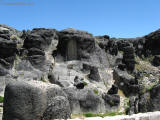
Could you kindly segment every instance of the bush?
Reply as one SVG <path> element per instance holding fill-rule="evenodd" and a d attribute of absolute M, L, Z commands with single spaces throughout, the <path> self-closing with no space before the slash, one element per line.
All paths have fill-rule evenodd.
<path fill-rule="evenodd" d="M 4 97 L 0 96 L 0 103 L 3 103 L 4 99 Z"/>

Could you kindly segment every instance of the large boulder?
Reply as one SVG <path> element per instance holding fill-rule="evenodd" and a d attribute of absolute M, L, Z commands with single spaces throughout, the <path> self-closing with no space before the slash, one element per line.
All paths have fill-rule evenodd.
<path fill-rule="evenodd" d="M 113 72 L 113 79 L 115 80 L 115 84 L 119 87 L 118 88 L 122 90 L 126 96 L 135 95 L 139 93 L 139 86 L 137 81 L 134 77 L 130 75 L 125 71 L 123 71 L 119 69 L 115 68 Z"/>
<path fill-rule="evenodd" d="M 159 102 L 160 96 L 160 84 L 159 84 L 155 86 L 151 89 L 150 94 L 151 110 L 152 111 L 159 111 L 160 109 L 160 100 Z"/>
<path fill-rule="evenodd" d="M 57 31 L 53 29 L 52 29 L 36 28 L 32 30 L 31 33 L 27 34 L 25 38 L 23 47 L 27 49 L 33 48 L 37 48 L 41 50 L 46 50 L 47 48 L 51 43 L 53 39 L 57 39 Z"/>
<path fill-rule="evenodd" d="M 117 108 L 120 104 L 120 96 L 117 94 L 109 95 L 111 94 L 105 94 L 104 93 L 103 98 L 105 102 L 105 105 L 108 106 L 109 104 L 110 107 L 117 106 Z"/>
<path fill-rule="evenodd" d="M 152 54 L 152 55 L 156 55 L 160 54 L 160 47 L 159 49 L 160 43 L 160 39 L 159 41 L 160 37 L 160 30 L 158 30 L 156 31 L 151 33 L 145 36 L 146 41 L 144 47 L 145 51 L 146 50 L 145 54 L 146 52 L 146 56 L 148 56 Z"/>
<path fill-rule="evenodd" d="M 105 49 L 107 50 L 105 51 L 107 51 L 112 55 L 117 55 L 118 53 L 118 46 L 116 41 L 111 39 L 108 41 L 108 43 Z"/>
<path fill-rule="evenodd" d="M 55 97 L 52 101 L 52 102 L 45 111 L 43 115 L 43 119 L 41 120 L 45 120 L 60 119 L 60 118 L 63 119 L 70 118 L 71 113 L 70 108 L 69 102 L 67 101 L 65 97 L 61 96 L 57 96 L 59 97 Z"/>
<path fill-rule="evenodd" d="M 157 56 L 154 56 L 152 63 L 154 66 L 160 66 L 160 56 L 156 55 Z"/>
<path fill-rule="evenodd" d="M 92 112 L 96 113 L 103 112 L 104 110 L 104 104 L 102 98 L 93 92 L 94 91 L 88 88 L 81 89 L 77 89 L 72 87 L 68 88 L 65 88 L 64 90 L 68 97 L 70 104 L 70 108 L 71 106 L 72 113 L 85 113 Z"/>
<path fill-rule="evenodd" d="M 139 112 L 146 112 L 155 111 L 159 111 L 160 109 L 160 103 L 159 98 L 160 100 L 160 93 L 159 95 L 160 91 L 160 84 L 157 85 L 152 88 L 152 89 L 141 95 L 140 94 L 139 101 Z"/>
<path fill-rule="evenodd" d="M 29 32 L 23 32 L 22 38 L 23 37 L 24 39 L 23 50 L 22 48 L 20 55 L 22 56 L 26 56 L 27 60 L 29 60 L 33 67 L 44 72 L 47 72 L 47 74 L 49 70 L 51 65 L 53 64 L 53 60 L 51 59 L 54 59 L 52 55 L 53 52 L 56 48 L 58 36 L 57 35 L 57 31 L 54 29 L 36 28 Z"/>
<path fill-rule="evenodd" d="M 144 37 L 138 37 L 134 39 L 133 42 L 133 47 L 134 45 L 136 55 L 138 55 L 140 57 L 144 56 L 144 55 L 146 51 L 144 47 L 146 40 Z"/>
<path fill-rule="evenodd" d="M 46 59 L 45 56 L 41 55 L 34 55 L 32 56 L 28 56 L 28 58 L 27 58 L 34 67 L 43 71 L 46 71 L 45 67 L 44 69 L 46 63 Z"/>
<path fill-rule="evenodd" d="M 130 106 L 127 112 L 127 114 L 131 115 L 132 114 L 137 114 L 139 111 L 138 112 L 139 108 L 138 109 L 139 105 L 138 102 L 139 104 L 139 100 L 137 96 L 131 96 L 129 102 L 129 106 Z"/>
<path fill-rule="evenodd" d="M 125 64 L 128 71 L 133 72 L 135 68 L 135 64 L 136 64 L 134 53 L 135 53 L 134 50 L 135 49 L 131 46 L 126 46 L 124 49 L 123 60 L 122 60 L 124 64 Z"/>
<path fill-rule="evenodd" d="M 62 118 L 65 119 L 70 118 L 70 113 L 71 115 L 69 104 L 68 106 L 68 101 L 67 97 L 60 87 L 59 87 L 55 85 L 47 84 L 42 82 L 34 81 L 25 82 L 23 81 L 15 81 L 17 82 L 12 82 L 7 85 L 5 90 L 4 101 L 4 107 L 3 120 L 42 120 L 43 118 L 47 118 L 47 119 L 51 117 L 53 119 L 57 119 L 55 118 L 62 119 Z M 61 106 L 59 109 L 55 106 L 57 106 L 56 102 L 57 103 Z M 51 116 L 51 112 L 47 110 L 52 110 L 52 114 L 57 116 Z M 60 114 L 56 115 L 56 114 L 61 111 L 63 113 L 62 115 Z"/>
<path fill-rule="evenodd" d="M 98 68 L 94 66 L 92 66 L 90 70 L 90 74 L 88 76 L 91 80 L 99 82 L 101 79 L 100 77 Z"/>
<path fill-rule="evenodd" d="M 150 92 L 147 92 L 139 96 L 138 109 L 139 112 L 146 112 L 151 111 L 150 97 Z"/>
<path fill-rule="evenodd" d="M 17 50 L 16 46 L 17 48 L 16 42 L 15 42 L 11 40 L 7 40 L 3 38 L 0 37 L 0 58 L 4 60 L 2 61 L 5 61 L 12 65 L 13 65 L 14 59 L 15 59 L 15 55 L 17 51 Z"/>

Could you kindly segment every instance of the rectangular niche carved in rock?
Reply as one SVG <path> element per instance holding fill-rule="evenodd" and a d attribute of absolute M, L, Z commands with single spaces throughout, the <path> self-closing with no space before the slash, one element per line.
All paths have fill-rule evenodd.
<path fill-rule="evenodd" d="M 74 40 L 70 40 L 67 44 L 67 60 L 77 60 L 77 42 Z"/>

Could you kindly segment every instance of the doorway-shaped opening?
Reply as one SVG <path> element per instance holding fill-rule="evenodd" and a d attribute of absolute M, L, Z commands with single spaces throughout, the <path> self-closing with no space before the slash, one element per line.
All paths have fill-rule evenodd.
<path fill-rule="evenodd" d="M 67 44 L 67 60 L 77 60 L 77 42 L 74 40 L 70 40 Z"/>

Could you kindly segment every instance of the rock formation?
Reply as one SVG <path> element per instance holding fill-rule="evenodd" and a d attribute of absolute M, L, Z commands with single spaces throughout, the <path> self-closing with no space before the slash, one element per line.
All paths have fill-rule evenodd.
<path fill-rule="evenodd" d="M 71 28 L 60 31 L 54 29 L 36 28 L 30 31 L 20 31 L 5 25 L 0 25 L 0 96 L 4 96 L 4 107 L 3 120 L 13 120 L 13 118 L 17 120 L 49 120 L 59 118 L 67 119 L 71 117 L 71 113 L 76 114 L 86 113 L 90 112 L 95 113 L 120 112 L 128 114 L 132 114 L 142 112 L 149 112 L 157 110 L 160 110 L 159 102 L 160 98 L 159 96 L 160 60 L 159 56 L 160 52 L 159 44 L 160 34 L 159 30 L 143 37 L 133 38 L 111 38 L 107 35 L 101 36 L 94 36 L 87 32 L 78 30 Z M 76 75 L 79 80 L 75 80 Z"/>

